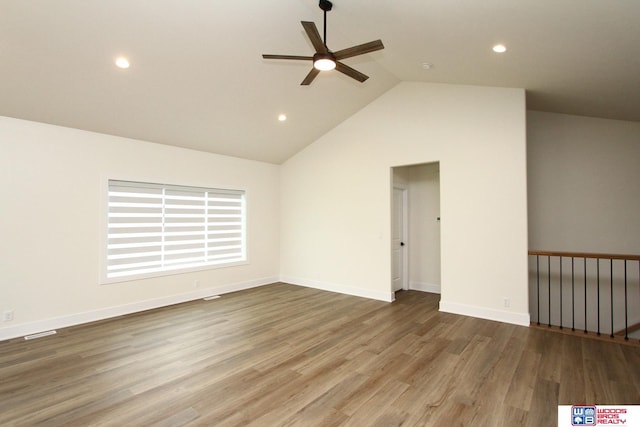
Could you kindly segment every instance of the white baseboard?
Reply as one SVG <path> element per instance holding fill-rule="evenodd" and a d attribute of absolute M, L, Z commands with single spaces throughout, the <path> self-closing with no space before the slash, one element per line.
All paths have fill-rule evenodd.
<path fill-rule="evenodd" d="M 181 294 L 168 296 L 100 309 L 53 318 L 38 321 L 0 329 L 0 341 L 11 339 L 45 331 L 57 329 L 91 322 L 162 307 L 173 305 L 199 299 L 213 295 L 219 295 L 279 282 L 279 277 L 271 277 L 225 285 L 217 288 L 201 289 Z"/>
<path fill-rule="evenodd" d="M 419 291 L 439 294 L 441 293 L 441 289 L 440 285 L 436 284 L 421 282 L 410 281 L 409 285 L 409 289 L 411 290 L 415 290 Z"/>
<path fill-rule="evenodd" d="M 456 303 L 452 303 L 444 301 L 440 301 L 439 310 L 445 312 L 490 320 L 491 320 L 523 326 L 530 326 L 530 317 L 529 313 L 519 313 L 493 309 Z"/>
<path fill-rule="evenodd" d="M 387 292 L 382 292 L 336 284 L 329 283 L 312 280 L 284 276 L 279 279 L 280 281 L 285 283 L 333 292 L 388 302 L 394 301 L 394 293 L 390 290 Z"/>

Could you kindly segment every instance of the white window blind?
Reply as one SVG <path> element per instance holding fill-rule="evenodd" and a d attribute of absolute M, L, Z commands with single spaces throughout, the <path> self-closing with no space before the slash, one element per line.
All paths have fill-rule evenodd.
<path fill-rule="evenodd" d="M 245 191 L 167 185 L 125 181 L 109 180 L 108 197 L 107 270 L 107 279 L 144 275 L 154 275 L 163 272 L 241 262 L 246 260 L 245 235 Z"/>

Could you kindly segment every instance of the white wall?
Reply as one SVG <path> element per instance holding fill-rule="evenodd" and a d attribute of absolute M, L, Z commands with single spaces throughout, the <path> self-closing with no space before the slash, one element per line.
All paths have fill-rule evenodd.
<path fill-rule="evenodd" d="M 0 323 L 0 339 L 143 309 L 276 281 L 279 274 L 279 166 L 48 125 L 0 117 L 0 198 L 1 210 L 0 233 L 0 313 L 13 309 L 15 318 L 12 322 Z M 108 178 L 123 179 L 201 186 L 246 189 L 248 202 L 248 247 L 249 263 L 245 265 L 107 285 L 99 285 L 100 243 L 103 186 Z"/>
<path fill-rule="evenodd" d="M 640 254 L 640 141 L 640 123 L 530 111 L 527 115 L 528 122 L 529 216 L 529 237 L 531 249 L 541 250 Z"/>
<path fill-rule="evenodd" d="M 392 167 L 440 161 L 442 257 L 442 310 L 528 325 L 527 282 L 527 223 L 525 98 L 523 90 L 420 83 L 401 83 L 282 165 L 281 275 L 284 281 L 391 301 L 390 231 Z M 503 297 L 510 298 L 510 307 L 503 307 Z"/>

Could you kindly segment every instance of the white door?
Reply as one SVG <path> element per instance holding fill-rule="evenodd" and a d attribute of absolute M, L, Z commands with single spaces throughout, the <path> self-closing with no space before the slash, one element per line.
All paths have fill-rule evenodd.
<path fill-rule="evenodd" d="M 393 188 L 392 241 L 392 287 L 394 292 L 403 289 L 407 289 L 406 280 L 406 225 L 406 206 L 407 200 L 406 189 L 400 188 Z"/>

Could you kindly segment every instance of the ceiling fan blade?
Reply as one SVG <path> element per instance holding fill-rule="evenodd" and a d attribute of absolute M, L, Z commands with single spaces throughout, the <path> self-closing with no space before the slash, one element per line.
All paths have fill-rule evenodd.
<path fill-rule="evenodd" d="M 337 51 L 338 52 L 333 53 L 337 60 L 340 60 L 363 54 L 379 50 L 384 49 L 384 46 L 381 40 L 377 40 L 370 42 Z"/>
<path fill-rule="evenodd" d="M 264 54 L 261 56 L 265 59 L 275 59 L 296 60 L 313 60 L 313 57 L 309 56 L 286 55 L 280 55 Z"/>
<path fill-rule="evenodd" d="M 315 68 L 312 68 L 311 70 L 302 82 L 301 85 L 310 85 L 310 84 L 320 72 L 321 71 Z"/>
<path fill-rule="evenodd" d="M 321 37 L 314 22 L 305 21 L 301 21 L 303 27 L 309 38 L 317 53 L 328 53 L 328 50 L 321 38 Z"/>
<path fill-rule="evenodd" d="M 336 62 L 336 70 L 342 73 L 359 81 L 359 82 L 363 82 L 367 80 L 368 76 L 344 64 L 340 62 Z"/>

